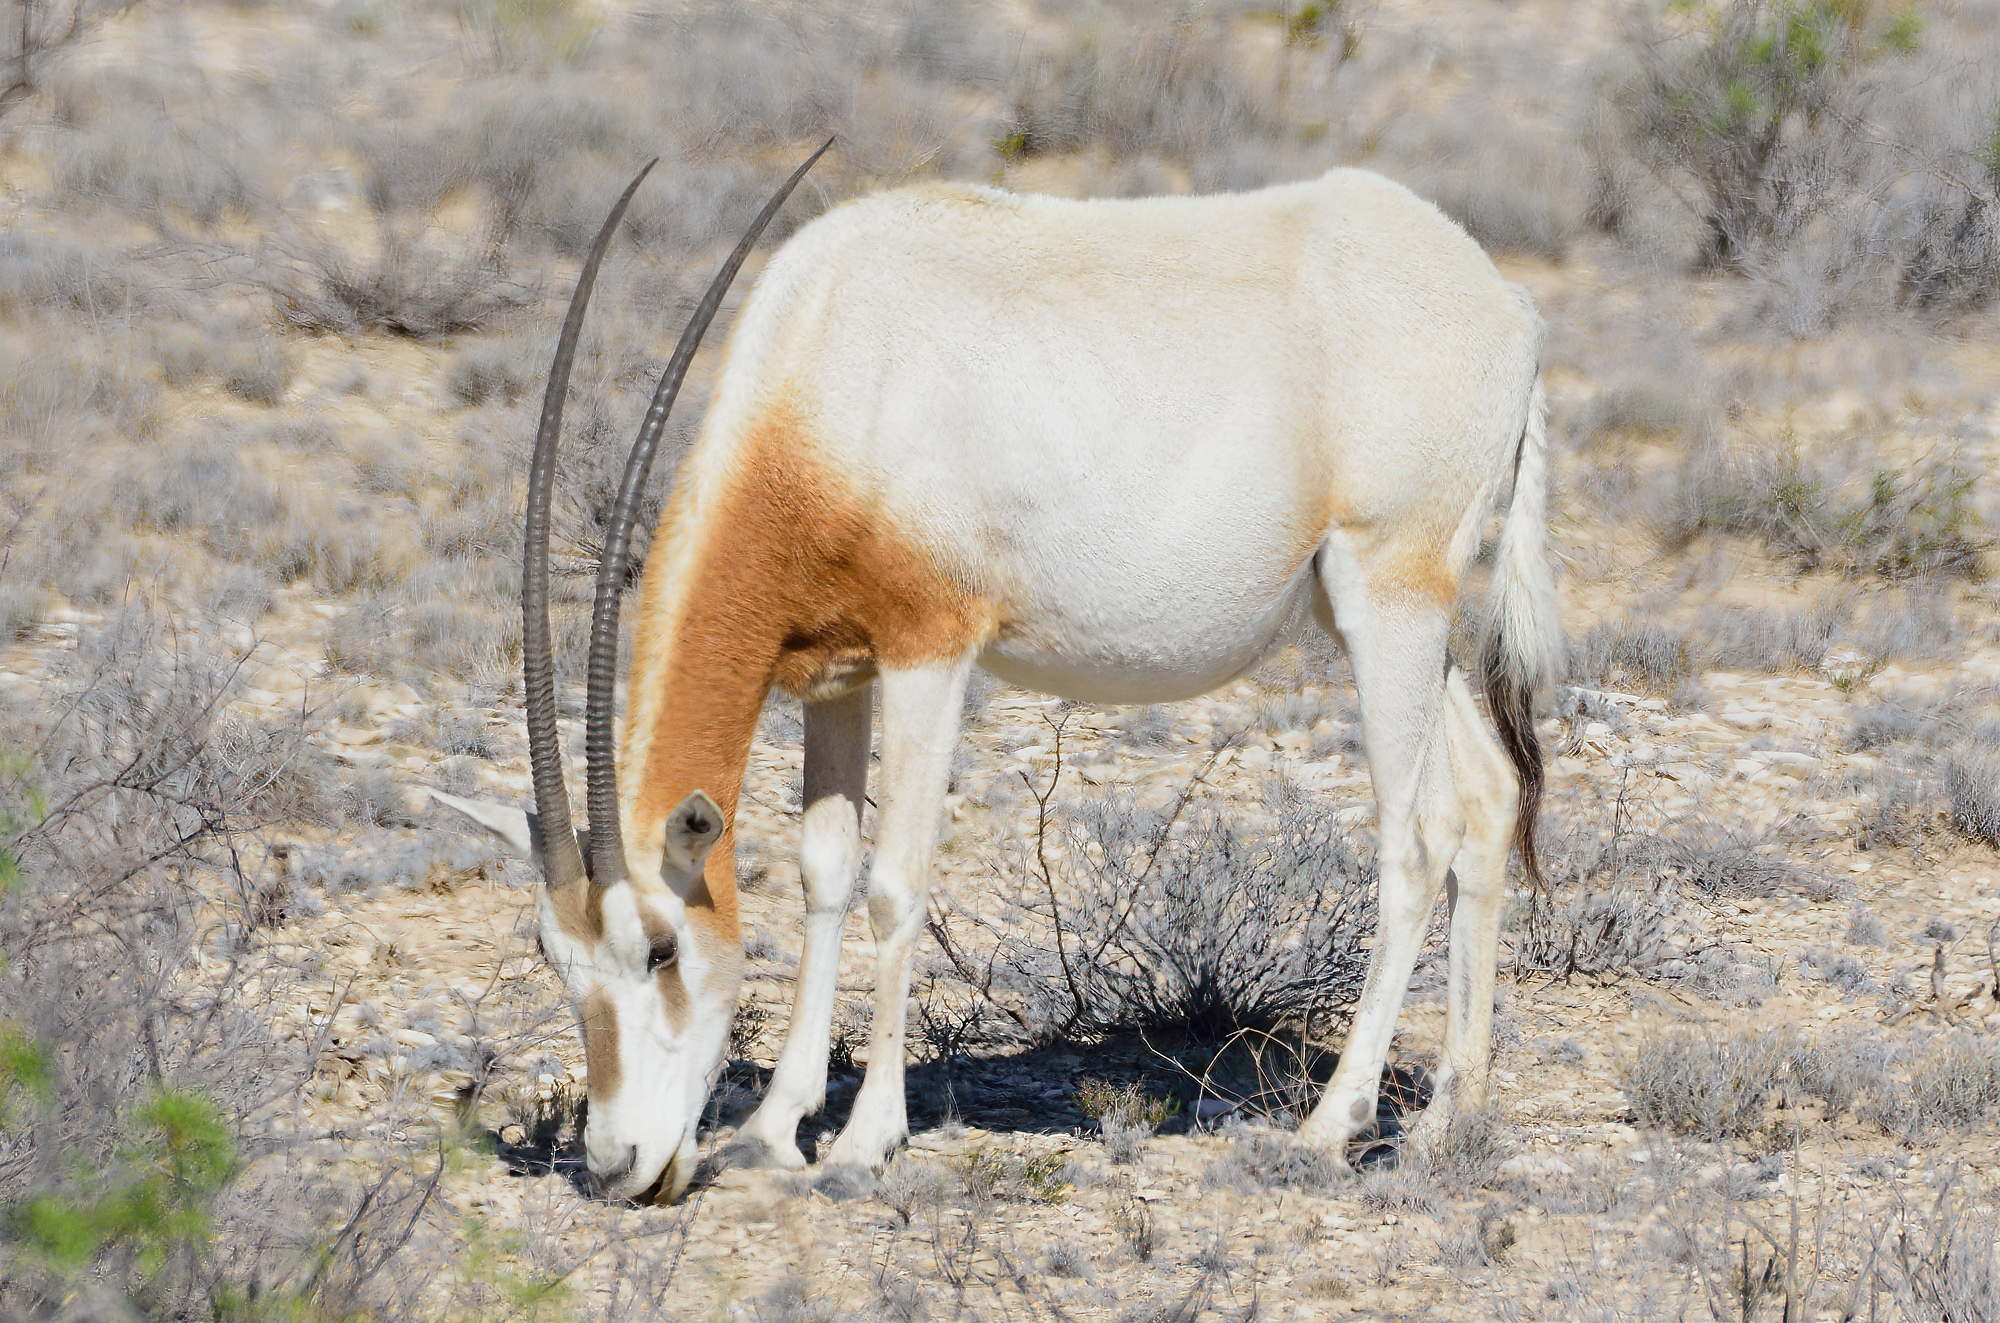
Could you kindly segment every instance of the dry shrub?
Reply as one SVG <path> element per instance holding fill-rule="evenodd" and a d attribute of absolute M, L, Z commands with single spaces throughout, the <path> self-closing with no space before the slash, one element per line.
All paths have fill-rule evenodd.
<path fill-rule="evenodd" d="M 1707 1029 L 1681 1029 L 1641 1041 L 1632 1055 L 1616 1063 L 1621 1085 L 1641 1125 L 1657 1127 L 1708 1141 L 1749 1138 L 1761 1128 L 1790 1044 L 1773 1035 L 1747 1032 L 1724 1036 Z"/>
<path fill-rule="evenodd" d="M 237 1169 L 235 1131 L 265 1121 L 301 1081 L 272 1030 L 278 1002 L 308 971 L 279 956 L 256 935 L 268 911 L 265 880 L 250 869 L 260 837 L 278 823 L 320 811 L 299 724 L 249 725 L 228 713 L 240 659 L 208 650 L 203 629 L 178 630 L 137 609 L 80 634 L 37 703 L 0 708 L 0 869 L 9 884 L 0 930 L 9 976 L 0 983 L 0 1026 L 13 1043 L 8 1067 L 16 1083 L 31 1068 L 30 1105 L 10 1115 L 0 1172 L 0 1199 L 45 1242 L 41 1268 L 2 1287 L 9 1309 L 35 1314 L 70 1281 L 87 1281 L 91 1293 L 132 1294 L 164 1310 L 203 1313 L 224 1283 L 205 1255 L 157 1255 L 180 1234 L 211 1235 L 211 1207 Z M 154 1201 L 161 1221 L 107 1219 L 104 1210 L 148 1187 L 159 1143 L 187 1160 Z M 273 1255 L 295 1250 L 296 1219 L 265 1213 Z"/>
<path fill-rule="evenodd" d="M 1570 645 L 1565 678 L 1571 683 L 1597 688 L 1630 689 L 1669 694 L 1697 680 L 1706 668 L 1702 641 L 1689 629 L 1648 621 L 1596 624 Z"/>
<path fill-rule="evenodd" d="M 1919 1323 L 1923 1320 L 1974 1320 L 2000 1317 L 2000 1258 L 1996 1258 L 1996 1223 L 1992 1213 L 1972 1201 L 1962 1187 L 1961 1171 L 1956 1164 L 1937 1173 L 1935 1197 L 1898 1195 L 1895 1207 L 1880 1223 L 1868 1218 L 1863 1231 L 1870 1250 L 1865 1267 L 1848 1292 L 1847 1313 Z"/>
<path fill-rule="evenodd" d="M 1870 22 L 1869 6 L 1825 3 L 1820 0 L 1733 0 L 1718 7 L 1682 16 L 1677 28 L 1643 28 L 1634 46 L 1638 68 L 1612 92 L 1617 129 L 1646 168 L 1673 184 L 1686 184 L 1701 225 L 1698 268 L 1736 268 L 1798 233 L 1855 178 L 1859 153 L 1846 128 L 1861 102 L 1861 68 L 1871 60 L 1908 51 L 1917 39 L 1890 16 Z"/>
<path fill-rule="evenodd" d="M 1816 671 L 1846 635 L 1854 613 L 1853 601 L 1845 594 L 1829 591 L 1805 606 L 1794 608 L 1705 607 L 1695 619 L 1694 630 L 1706 638 L 1706 654 L 1717 668 L 1767 672 Z"/>
<path fill-rule="evenodd" d="M 1269 90 L 1255 86 L 1238 66 L 1228 26 L 1196 10 L 1172 17 L 1154 11 L 1136 23 L 1105 13 L 1068 24 L 1055 45 L 1024 60 L 1009 93 L 1006 126 L 994 145 L 1003 158 L 1014 158 L 1100 147 L 1119 158 L 1158 154 L 1189 162 L 1208 157 L 1237 140 L 1275 134 L 1281 123 Z"/>
<path fill-rule="evenodd" d="M 1848 748 L 1878 755 L 1883 761 L 1857 786 L 1867 794 L 1866 807 L 1857 829 L 1861 846 L 1916 846 L 1929 837 L 1947 832 L 1989 844 L 2000 840 L 2000 762 L 1989 752 L 2000 737 L 2000 722 L 1993 718 L 1993 694 L 1987 687 L 1953 688 L 1937 694 L 1896 693 L 1858 708 L 1849 722 Z"/>
<path fill-rule="evenodd" d="M 1717 444 L 1693 449 L 1681 464 L 1671 489 L 1658 500 L 1652 518 L 1668 546 L 1681 547 L 1704 532 L 1758 538 L 1774 554 L 1794 560 L 1802 570 L 1827 569 L 1854 576 L 1870 575 L 1894 582 L 1983 578 L 1991 537 L 1972 497 L 1978 471 L 1951 455 L 1902 469 L 1885 460 L 1806 457 L 1795 448 L 1735 455 Z"/>
<path fill-rule="evenodd" d="M 1942 1037 L 1912 1062 L 1908 1101 L 1911 1123 L 1920 1128 L 1941 1127 L 1958 1131 L 1981 1125 L 2000 1102 L 2000 1059 L 1992 1038 L 1968 1032 L 1956 1032 Z"/>
<path fill-rule="evenodd" d="M 1653 830 L 1639 827 L 1628 803 L 1629 778 L 1610 797 L 1601 796 L 1586 810 L 1555 811 L 1545 819 L 1539 847 L 1548 888 L 1531 892 L 1503 930 L 1517 977 L 1535 974 L 1613 981 L 1627 977 L 1670 982 L 1731 1001 L 1755 1001 L 1770 981 L 1769 971 L 1744 963 L 1732 946 L 1708 939 L 1683 904 L 1690 893 L 1704 896 L 1802 894 L 1825 899 L 1837 890 L 1832 880 L 1784 861 L 1781 852 L 1793 823 L 1762 831 L 1695 812 Z"/>
<path fill-rule="evenodd" d="M 1225 1188 L 1248 1194 L 1270 1189 L 1295 1189 L 1317 1194 L 1328 1194 L 1347 1182 L 1331 1155 L 1324 1150 L 1297 1144 L 1288 1135 L 1238 1125 L 1230 1126 L 1230 1146 L 1205 1168 L 1200 1184 L 1205 1188 Z"/>
<path fill-rule="evenodd" d="M 1374 917 L 1373 868 L 1334 813 L 1295 794 L 1286 796 L 1270 815 L 1254 817 L 1203 796 L 1193 782 L 1170 804 L 1149 808 L 1125 792 L 1075 804 L 1056 801 L 1060 760 L 1048 783 L 1037 789 L 1038 815 L 1033 833 L 1009 843 L 1019 868 L 1001 881 L 1002 917 L 989 920 L 963 910 L 932 924 L 958 984 L 994 1015 L 993 1031 L 1037 1039 L 1143 1030 L 1214 1043 L 1243 1028 L 1273 1029 L 1349 1003 L 1359 994 Z M 954 928 L 978 930 L 983 956 L 954 934 Z"/>

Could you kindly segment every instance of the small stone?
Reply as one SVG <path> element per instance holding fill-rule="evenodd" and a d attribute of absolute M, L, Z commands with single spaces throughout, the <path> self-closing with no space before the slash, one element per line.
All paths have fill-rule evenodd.
<path fill-rule="evenodd" d="M 1498 1174 L 1503 1179 L 1527 1182 L 1538 1189 L 1547 1189 L 1574 1175 L 1574 1168 L 1560 1157 L 1553 1154 L 1524 1154 L 1508 1159 L 1499 1166 Z"/>

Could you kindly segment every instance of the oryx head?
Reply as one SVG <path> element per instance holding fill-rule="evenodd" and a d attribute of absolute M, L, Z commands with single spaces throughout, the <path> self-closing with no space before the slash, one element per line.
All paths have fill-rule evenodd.
<path fill-rule="evenodd" d="M 619 612 L 632 524 L 667 416 L 690 361 L 729 284 L 762 231 L 803 175 L 832 144 L 830 140 L 790 176 L 757 217 L 699 304 L 661 378 L 629 458 L 607 531 L 594 602 L 587 679 L 588 833 L 573 830 L 558 737 L 548 596 L 551 493 L 567 383 L 591 287 L 617 225 L 651 163 L 639 172 L 611 211 L 585 262 L 562 329 L 546 391 L 529 481 L 523 573 L 523 675 L 536 812 L 435 795 L 540 863 L 545 878 L 539 906 L 541 948 L 566 984 L 583 1033 L 589 1106 L 583 1139 L 589 1171 L 608 1195 L 679 1197 L 694 1173 L 697 1129 L 713 1077 L 722 1061 L 741 983 L 742 948 L 733 917 L 721 919 L 705 878 L 710 854 L 729 829 L 723 811 L 703 788 L 693 788 L 662 823 L 645 826 L 647 839 L 626 843 L 615 760 L 614 697 Z"/>

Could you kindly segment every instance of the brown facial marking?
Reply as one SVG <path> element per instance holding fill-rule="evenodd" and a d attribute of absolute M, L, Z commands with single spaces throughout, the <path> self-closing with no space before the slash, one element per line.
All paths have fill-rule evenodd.
<path fill-rule="evenodd" d="M 735 443 L 735 463 L 723 489 L 692 515 L 680 490 L 662 522 L 699 517 L 681 565 L 649 564 L 631 675 L 663 677 L 658 691 L 634 696 L 632 725 L 647 724 L 646 765 L 625 772 L 638 778 L 631 825 L 636 840 L 659 840 L 665 818 L 693 789 L 704 789 L 723 810 L 727 824 L 705 867 L 704 883 L 686 898 L 688 921 L 731 943 L 737 931 L 733 855 L 734 814 L 751 739 L 764 698 L 773 683 L 798 693 L 883 665 L 912 666 L 960 655 L 992 631 L 992 606 L 956 582 L 890 512 L 816 458 L 824 453 L 799 405 L 788 401 L 768 410 L 758 425 Z M 654 545 L 670 544 L 664 528 Z"/>
<path fill-rule="evenodd" d="M 559 928 L 573 940 L 586 945 L 594 945 L 604 933 L 600 891 L 583 879 L 565 886 L 548 888 L 550 908 Z"/>
<path fill-rule="evenodd" d="M 661 966 L 655 973 L 655 980 L 670 1030 L 677 1034 L 684 1030 L 690 1018 L 691 1008 L 680 965 Z"/>
<path fill-rule="evenodd" d="M 586 1055 L 587 1093 L 592 1099 L 607 1100 L 616 1094 L 622 1079 L 622 1068 L 619 1055 L 619 1033 L 615 1005 L 607 994 L 600 990 L 583 999 L 580 1010 Z"/>

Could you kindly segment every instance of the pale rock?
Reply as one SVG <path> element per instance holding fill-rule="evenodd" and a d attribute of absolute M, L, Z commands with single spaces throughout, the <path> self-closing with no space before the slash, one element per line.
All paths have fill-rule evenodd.
<path fill-rule="evenodd" d="M 1810 779 L 1817 774 L 1821 766 L 1821 759 L 1814 755 L 1795 751 L 1767 751 L 1755 756 L 1778 775 L 1801 781 Z"/>
<path fill-rule="evenodd" d="M 1574 1168 L 1558 1155 L 1529 1153 L 1509 1158 L 1500 1165 L 1497 1173 L 1501 1179 L 1528 1183 L 1537 1189 L 1548 1190 L 1574 1175 Z"/>
<path fill-rule="evenodd" d="M 297 670 L 289 666 L 253 666 L 246 668 L 246 681 L 256 689 L 282 694 L 290 694 L 304 688 L 307 683 Z"/>

